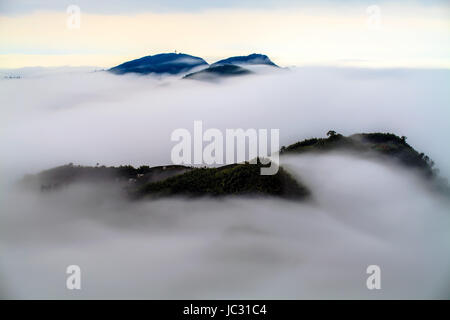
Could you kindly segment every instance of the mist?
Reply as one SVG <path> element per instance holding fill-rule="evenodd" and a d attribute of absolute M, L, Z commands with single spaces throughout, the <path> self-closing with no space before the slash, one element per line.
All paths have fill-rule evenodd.
<path fill-rule="evenodd" d="M 123 199 L 113 186 L 79 184 L 48 194 L 17 189 L 13 183 L 24 175 L 70 162 L 83 165 L 161 165 L 170 163 L 171 132 L 178 128 L 192 129 L 194 120 L 202 120 L 205 128 L 279 128 L 282 146 L 307 138 L 323 136 L 330 128 L 345 135 L 360 132 L 390 132 L 408 137 L 408 143 L 434 160 L 443 177 L 450 178 L 450 153 L 446 146 L 450 136 L 448 87 L 450 72 L 446 70 L 382 70 L 311 67 L 272 72 L 257 70 L 260 74 L 210 83 L 178 79 L 173 77 L 118 76 L 103 72 L 70 71 L 21 73 L 22 79 L 0 79 L 0 136 L 2 185 L 0 211 L 0 296 L 4 298 L 224 298 L 270 299 L 276 298 L 448 298 L 450 251 L 450 207 L 448 200 L 430 191 L 416 173 L 387 162 L 339 154 L 281 157 L 282 165 L 312 190 L 312 200 L 302 203 L 271 198 L 167 199 L 132 202 Z M 65 289 L 65 268 L 73 263 L 82 268 L 82 290 L 75 292 Z M 382 271 L 382 290 L 366 290 L 366 266 L 378 264 Z"/>
<path fill-rule="evenodd" d="M 337 154 L 326 155 L 283 158 L 283 165 L 312 189 L 313 199 L 305 203 L 268 198 L 264 199 L 236 198 L 187 200 L 182 198 L 152 201 L 130 202 L 120 198 L 118 191 L 106 186 L 77 185 L 49 194 L 20 192 L 10 193 L 4 205 L 9 211 L 3 212 L 0 237 L 2 257 L 0 265 L 7 298 L 155 298 L 177 299 L 208 298 L 263 298 L 449 298 L 448 281 L 450 261 L 450 242 L 448 238 L 450 224 L 449 201 L 431 193 L 414 173 L 391 165 Z M 65 289 L 65 268 L 73 263 L 82 268 L 82 290 L 74 293 Z M 375 292 L 366 289 L 366 267 L 372 264 L 380 265 L 382 272 L 382 290 Z"/>
<path fill-rule="evenodd" d="M 141 165 L 161 165 L 170 163 L 170 151 L 174 144 L 170 139 L 171 132 L 180 127 L 192 131 L 194 120 L 202 120 L 204 128 L 216 128 L 222 130 L 230 128 L 280 129 L 280 145 L 287 145 L 309 137 L 323 137 L 330 128 L 344 135 L 360 132 L 391 132 L 408 137 L 408 143 L 431 157 L 446 177 L 450 177 L 450 151 L 444 147 L 450 134 L 448 123 L 450 99 L 447 91 L 450 80 L 450 72 L 446 70 L 384 70 L 329 68 L 299 68 L 270 72 L 212 83 L 168 77 L 159 78 L 128 75 L 118 76 L 103 72 L 76 72 L 75 67 L 68 71 L 34 73 L 28 78 L 25 71 L 22 79 L 0 79 L 0 86 L 0 140 L 3 174 L 34 172 L 70 162 L 83 165 L 118 165 L 122 164 Z"/>

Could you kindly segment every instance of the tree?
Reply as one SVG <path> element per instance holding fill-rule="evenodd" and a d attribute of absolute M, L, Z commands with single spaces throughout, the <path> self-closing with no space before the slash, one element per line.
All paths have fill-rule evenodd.
<path fill-rule="evenodd" d="M 331 130 L 327 132 L 327 136 L 332 137 L 336 135 L 337 133 L 335 132 L 337 131 Z"/>

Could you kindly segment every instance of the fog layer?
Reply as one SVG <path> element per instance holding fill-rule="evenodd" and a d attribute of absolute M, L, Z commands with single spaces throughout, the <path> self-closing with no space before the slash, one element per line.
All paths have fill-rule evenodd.
<path fill-rule="evenodd" d="M 231 128 L 280 129 L 280 145 L 286 145 L 310 137 L 323 136 L 331 128 L 342 134 L 379 131 L 406 135 L 410 144 L 431 157 L 446 176 L 450 178 L 450 152 L 444 146 L 450 136 L 448 84 L 450 80 L 450 70 L 384 70 L 317 68 L 301 68 L 230 79 L 217 84 L 171 78 L 156 79 L 150 76 L 114 75 L 104 72 L 56 72 L 42 71 L 42 77 L 35 69 L 29 77 L 26 68 L 21 79 L 0 79 L 0 145 L 2 152 L 1 167 L 4 173 L 31 172 L 70 162 L 87 165 L 103 164 L 108 165 L 133 164 L 163 165 L 170 162 L 170 151 L 175 143 L 170 141 L 170 135 L 176 128 L 185 128 L 192 131 L 194 120 L 202 120 L 204 128 Z"/>
<path fill-rule="evenodd" d="M 310 187 L 314 195 L 312 202 L 302 203 L 272 199 L 172 199 L 131 203 L 122 200 L 107 186 L 78 185 L 50 194 L 10 193 L 4 205 L 9 211 L 3 212 L 0 237 L 2 257 L 0 264 L 5 297 L 28 298 L 448 298 L 450 243 L 448 235 L 450 224 L 448 202 L 429 192 L 414 174 L 386 164 L 340 155 L 295 157 L 284 160 L 286 167 Z M 70 291 L 65 288 L 65 267 L 73 264 L 80 265 L 82 272 L 82 290 Z M 382 290 L 367 290 L 366 285 L 366 267 L 373 264 L 380 265 L 382 272 Z"/>
<path fill-rule="evenodd" d="M 205 128 L 278 128 L 284 145 L 309 137 L 323 136 L 330 128 L 344 134 L 379 131 L 406 135 L 410 144 L 433 159 L 444 177 L 450 177 L 450 153 L 446 147 L 450 136 L 447 86 L 450 72 L 439 70 L 375 70 L 316 68 L 304 68 L 207 83 L 167 78 L 116 76 L 102 72 L 53 72 L 0 80 L 0 145 L 2 152 L 0 167 L 2 179 L 0 210 L 0 296 L 10 298 L 380 298 L 448 298 L 450 251 L 448 201 L 430 192 L 414 173 L 388 163 L 335 154 L 281 158 L 282 164 L 312 190 L 312 200 L 303 203 L 267 198 L 263 199 L 237 198 L 187 200 L 182 198 L 135 202 L 124 201 L 113 187 L 100 185 L 77 185 L 52 193 L 27 192 L 13 188 L 11 183 L 24 174 L 71 162 L 85 165 L 106 164 L 158 165 L 170 163 L 171 132 L 179 127 L 191 130 L 194 120 L 202 120 Z M 66 290 L 66 266 L 78 264 L 82 271 L 82 291 Z M 382 273 L 382 290 L 368 290 L 366 268 L 371 264 L 380 265 Z"/>

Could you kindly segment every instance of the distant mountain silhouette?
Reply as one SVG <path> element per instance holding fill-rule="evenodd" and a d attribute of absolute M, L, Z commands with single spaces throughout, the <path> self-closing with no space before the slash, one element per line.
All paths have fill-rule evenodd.
<path fill-rule="evenodd" d="M 117 74 L 135 73 L 142 74 L 169 74 L 173 75 L 188 72 L 194 68 L 201 66 L 207 67 L 208 63 L 201 58 L 181 53 L 164 53 L 151 56 L 146 56 L 141 58 L 126 62 L 110 69 L 108 71 Z"/>
<path fill-rule="evenodd" d="M 204 69 L 197 72 L 192 72 L 184 78 L 196 79 L 211 78 L 218 76 L 234 76 L 247 74 L 251 73 L 251 71 L 241 67 L 247 65 L 265 65 L 279 68 L 278 66 L 270 60 L 268 56 L 261 54 L 252 54 L 245 56 L 236 56 L 227 58 L 216 62 L 210 65 L 202 58 L 182 53 L 164 53 L 151 56 L 147 56 L 126 62 L 107 70 L 113 73 L 118 74 L 134 73 L 141 74 L 166 74 L 175 75 L 189 72 L 204 66 Z"/>
<path fill-rule="evenodd" d="M 226 59 L 220 60 L 212 64 L 211 67 L 222 65 L 266 65 L 275 67 L 279 67 L 277 65 L 270 60 L 268 56 L 261 54 L 249 54 L 251 55 L 243 56 L 238 56 L 230 57 Z"/>
<path fill-rule="evenodd" d="M 195 72 L 185 75 L 184 79 L 207 80 L 213 80 L 217 77 L 226 77 L 239 76 L 253 73 L 251 71 L 236 65 L 228 64 L 230 65 L 222 65 L 214 66 Z"/>

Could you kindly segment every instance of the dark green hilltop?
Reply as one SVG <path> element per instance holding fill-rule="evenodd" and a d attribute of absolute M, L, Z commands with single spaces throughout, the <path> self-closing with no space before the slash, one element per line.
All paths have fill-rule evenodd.
<path fill-rule="evenodd" d="M 302 183 L 301 178 L 292 176 L 286 169 L 281 166 L 275 175 L 260 175 L 262 165 L 258 160 L 258 164 L 241 163 L 212 168 L 203 168 L 174 165 L 153 167 L 143 166 L 136 168 L 129 166 L 110 167 L 102 166 L 89 167 L 70 164 L 50 169 L 34 175 L 28 175 L 21 180 L 21 184 L 45 192 L 52 191 L 76 182 L 99 183 L 118 184 L 130 199 L 153 198 L 176 196 L 186 196 L 191 197 L 210 196 L 215 197 L 248 195 L 261 196 L 271 196 L 296 200 L 305 200 L 312 194 L 307 186 Z M 280 155 L 337 152 L 364 157 L 372 157 L 382 158 L 415 171 L 422 175 L 424 182 L 448 195 L 449 191 L 447 182 L 440 178 L 432 160 L 427 156 L 417 151 L 406 142 L 406 137 L 401 137 L 388 133 L 364 133 L 345 136 L 329 130 L 327 138 L 314 138 L 301 141 L 280 149 Z"/>

